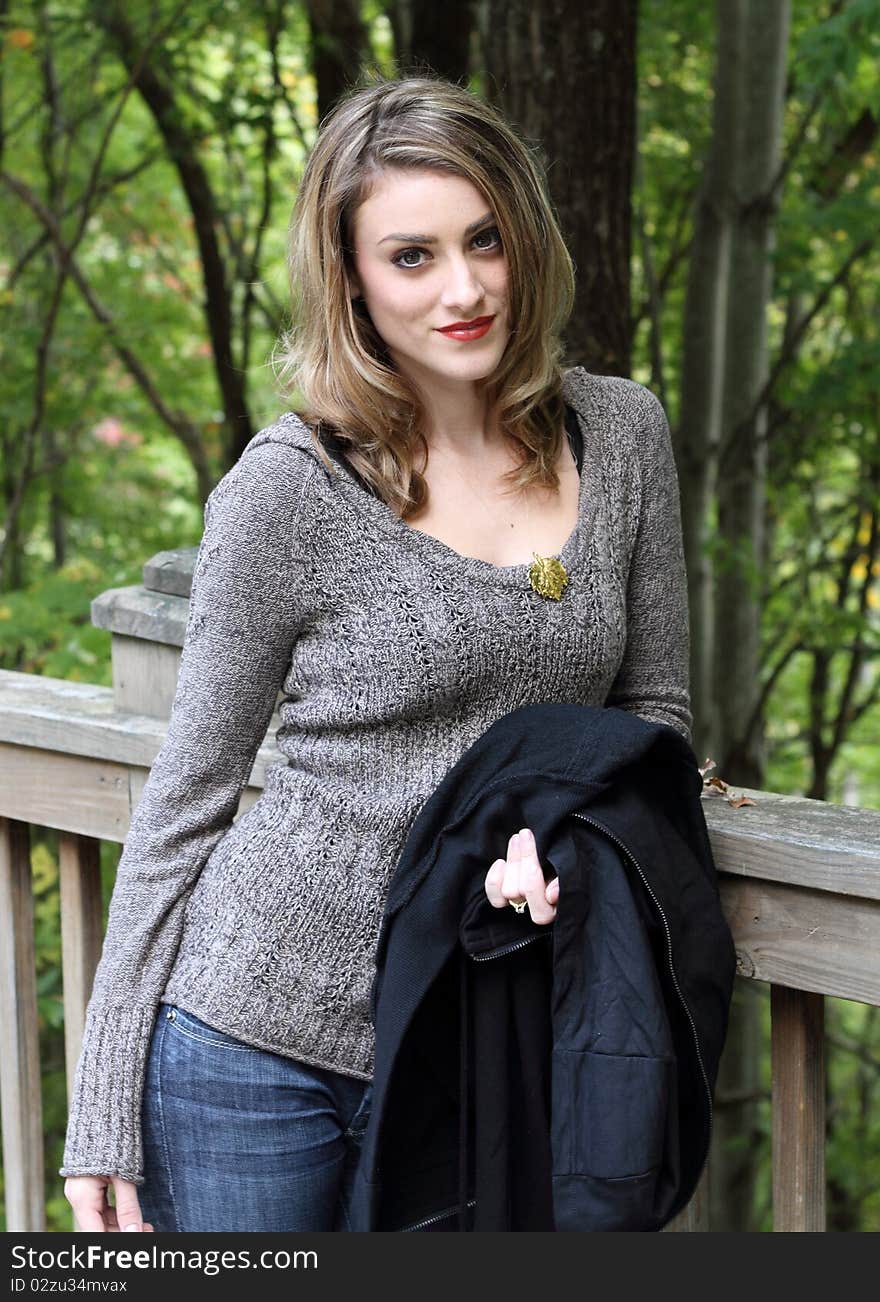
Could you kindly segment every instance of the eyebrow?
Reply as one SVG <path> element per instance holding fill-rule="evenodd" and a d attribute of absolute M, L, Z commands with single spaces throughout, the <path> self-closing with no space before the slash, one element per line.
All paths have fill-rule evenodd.
<path fill-rule="evenodd" d="M 438 242 L 436 236 L 421 234 L 413 234 L 393 233 L 382 238 L 377 245 L 391 240 L 424 244 L 433 244 Z M 487 222 L 494 219 L 494 214 L 490 211 L 485 214 L 466 228 L 464 233 L 466 237 L 474 233 Z"/>

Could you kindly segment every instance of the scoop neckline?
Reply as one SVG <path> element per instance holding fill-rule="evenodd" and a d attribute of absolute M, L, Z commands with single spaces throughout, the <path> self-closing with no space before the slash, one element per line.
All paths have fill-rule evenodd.
<path fill-rule="evenodd" d="M 383 499 L 367 490 L 356 478 L 348 466 L 335 462 L 340 486 L 347 504 L 357 512 L 371 517 L 384 532 L 398 539 L 411 550 L 428 560 L 478 582 L 531 589 L 529 574 L 534 559 L 510 565 L 498 565 L 480 558 L 465 555 L 433 535 L 419 530 L 399 517 Z M 585 554 L 588 531 L 588 502 L 595 484 L 597 465 L 592 427 L 566 395 L 566 401 L 572 408 L 578 421 L 583 442 L 582 470 L 580 475 L 576 524 L 559 550 L 551 555 L 559 559 L 569 577 L 576 572 Z"/>

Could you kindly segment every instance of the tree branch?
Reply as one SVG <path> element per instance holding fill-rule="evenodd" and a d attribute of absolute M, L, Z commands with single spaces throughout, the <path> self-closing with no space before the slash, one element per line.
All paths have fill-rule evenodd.
<path fill-rule="evenodd" d="M 200 439 L 194 426 L 181 414 L 168 407 L 137 355 L 123 340 L 110 311 L 100 302 L 80 268 L 69 245 L 65 243 L 54 216 L 24 182 L 3 171 L 0 175 L 0 179 L 27 204 L 49 232 L 64 267 L 76 285 L 95 318 L 105 329 L 112 347 L 132 375 L 150 404 L 166 425 L 181 441 L 190 456 L 198 477 L 200 492 L 204 500 L 210 490 L 211 474 Z"/>

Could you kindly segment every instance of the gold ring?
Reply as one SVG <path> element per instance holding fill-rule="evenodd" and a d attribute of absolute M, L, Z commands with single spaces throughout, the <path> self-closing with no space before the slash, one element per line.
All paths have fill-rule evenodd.
<path fill-rule="evenodd" d="M 523 913 L 527 905 L 527 900 L 523 900 L 518 902 L 511 901 L 508 902 L 518 914 Z"/>

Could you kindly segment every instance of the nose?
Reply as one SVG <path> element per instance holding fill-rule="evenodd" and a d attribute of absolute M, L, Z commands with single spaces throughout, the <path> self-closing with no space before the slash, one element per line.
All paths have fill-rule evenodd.
<path fill-rule="evenodd" d="M 478 278 L 472 265 L 466 257 L 454 256 L 450 260 L 441 300 L 444 307 L 450 310 L 461 310 L 464 318 L 469 311 L 473 316 L 473 309 L 479 306 L 484 296 L 484 289 Z"/>

